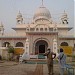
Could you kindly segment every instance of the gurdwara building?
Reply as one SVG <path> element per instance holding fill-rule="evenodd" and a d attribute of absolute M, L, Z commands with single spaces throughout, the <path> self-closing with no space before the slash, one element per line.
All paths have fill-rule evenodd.
<path fill-rule="evenodd" d="M 16 33 L 14 34 L 11 33 L 11 35 L 7 34 L 4 33 L 4 27 L 2 23 L 0 26 L 0 53 L 2 56 L 3 52 L 5 56 L 7 54 L 2 51 L 6 49 L 8 49 L 6 48 L 10 45 L 14 47 L 15 48 L 22 49 L 20 48 L 24 49 L 24 52 L 29 54 L 30 56 L 30 54 L 37 55 L 35 54 L 45 53 L 48 47 L 50 47 L 52 51 L 56 53 L 57 55 L 58 51 L 58 48 L 59 50 L 60 46 L 71 47 L 73 48 L 75 45 L 75 37 L 70 35 L 69 33 L 71 29 L 72 31 L 73 27 L 69 27 L 68 15 L 67 14 L 64 10 L 63 14 L 61 16 L 60 23 L 57 23 L 52 20 L 52 17 L 50 11 L 43 5 L 41 6 L 36 10 L 30 23 L 24 23 L 23 14 L 22 16 L 21 12 L 19 12 L 16 18 L 16 22 L 17 22 L 16 26 L 11 29 L 15 30 Z M 67 52 L 69 52 L 69 50 L 64 51 Z"/>

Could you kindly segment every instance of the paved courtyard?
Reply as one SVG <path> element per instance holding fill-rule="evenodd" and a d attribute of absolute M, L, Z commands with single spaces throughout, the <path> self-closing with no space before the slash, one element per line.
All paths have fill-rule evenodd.
<path fill-rule="evenodd" d="M 0 65 L 0 75 L 48 75 L 48 71 L 47 66 L 46 64 L 21 64 L 14 62 L 1 62 Z M 59 68 L 57 64 L 54 64 L 54 75 L 59 75 Z"/>

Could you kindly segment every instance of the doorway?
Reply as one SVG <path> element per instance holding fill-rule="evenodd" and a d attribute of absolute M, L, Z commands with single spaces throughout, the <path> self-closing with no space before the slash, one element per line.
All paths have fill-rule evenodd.
<path fill-rule="evenodd" d="M 40 40 L 36 42 L 35 47 L 35 54 L 38 54 L 45 53 L 46 49 L 47 51 L 48 43 L 44 40 Z"/>
<path fill-rule="evenodd" d="M 45 53 L 45 45 L 40 45 L 39 48 L 39 53 Z"/>

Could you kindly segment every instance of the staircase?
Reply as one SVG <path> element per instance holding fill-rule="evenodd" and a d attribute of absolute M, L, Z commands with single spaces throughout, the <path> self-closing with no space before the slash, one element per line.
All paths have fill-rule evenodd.
<path fill-rule="evenodd" d="M 38 54 L 38 59 L 45 59 L 45 56 L 42 54 Z"/>

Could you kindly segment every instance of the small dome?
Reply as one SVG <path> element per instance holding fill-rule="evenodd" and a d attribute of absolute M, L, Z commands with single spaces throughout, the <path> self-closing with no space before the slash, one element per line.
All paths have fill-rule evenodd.
<path fill-rule="evenodd" d="M 68 18 L 68 16 L 66 12 L 64 10 L 63 16 L 62 14 L 62 19 L 67 18 Z"/>
<path fill-rule="evenodd" d="M 35 20 L 42 18 L 44 19 L 48 19 L 48 21 L 51 17 L 51 15 L 49 11 L 46 7 L 39 7 L 36 11 L 33 18 Z"/>
<path fill-rule="evenodd" d="M 17 16 L 17 18 L 22 18 L 22 13 L 21 15 L 20 10 Z"/>

